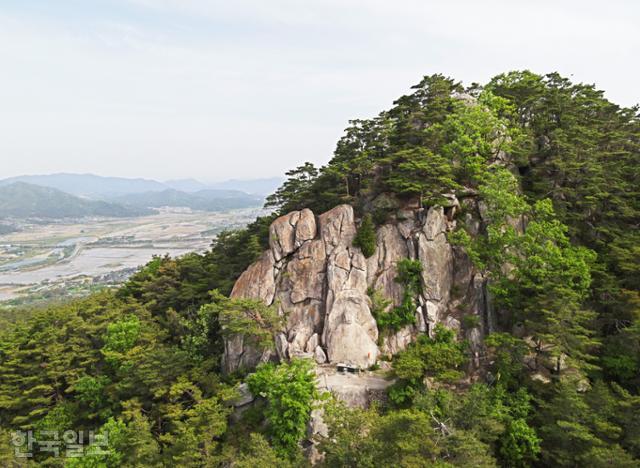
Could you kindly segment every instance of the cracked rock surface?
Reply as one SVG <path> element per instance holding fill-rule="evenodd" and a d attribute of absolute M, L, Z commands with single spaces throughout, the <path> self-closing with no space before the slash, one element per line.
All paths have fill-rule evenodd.
<path fill-rule="evenodd" d="M 230 296 L 263 300 L 264 304 L 276 306 L 280 314 L 287 316 L 286 329 L 276 336 L 274 350 L 258 351 L 252 348 L 250 340 L 241 335 L 225 338 L 224 371 L 232 372 L 241 368 L 251 369 L 263 361 L 307 356 L 320 364 L 343 363 L 365 368 L 375 364 L 381 354 L 394 354 L 404 349 L 421 333 L 431 333 L 438 322 L 459 331 L 462 316 L 469 313 L 479 315 L 482 323 L 486 323 L 484 284 L 464 253 L 449 243 L 447 235 L 456 224 L 443 207 L 399 210 L 392 220 L 377 229 L 376 250 L 367 260 L 359 248 L 352 245 L 358 229 L 353 208 L 348 205 L 340 205 L 316 217 L 309 209 L 292 212 L 276 219 L 270 227 L 269 249 L 239 277 Z M 422 265 L 422 295 L 416 299 L 416 323 L 394 333 L 379 330 L 371 311 L 370 291 L 377 289 L 390 303 L 386 311 L 401 303 L 404 292 L 402 285 L 397 282 L 397 262 L 404 258 L 419 259 Z M 475 341 L 480 340 L 487 326 L 483 325 L 472 334 Z"/>

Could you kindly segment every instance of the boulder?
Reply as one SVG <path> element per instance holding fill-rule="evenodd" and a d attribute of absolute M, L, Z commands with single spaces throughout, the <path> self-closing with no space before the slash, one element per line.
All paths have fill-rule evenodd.
<path fill-rule="evenodd" d="M 357 231 L 354 218 L 353 208 L 349 205 L 340 205 L 326 212 L 319 216 L 319 227 L 321 237 L 325 243 L 326 250 L 328 255 L 332 253 L 335 247 L 340 246 L 351 246 Z"/>
<path fill-rule="evenodd" d="M 314 354 L 314 358 L 317 364 L 322 364 L 326 363 L 327 359 L 327 357 L 322 347 L 318 346 L 315 349 Z"/>
<path fill-rule="evenodd" d="M 381 351 L 387 355 L 394 355 L 401 351 L 406 349 L 409 344 L 414 340 L 416 334 L 415 331 L 415 327 L 408 325 L 397 332 L 384 337 Z"/>
<path fill-rule="evenodd" d="M 267 251 L 262 254 L 259 260 L 250 266 L 238 279 L 235 284 L 231 293 L 231 297 L 242 298 L 259 299 L 263 301 L 267 304 L 272 304 L 275 293 L 275 276 L 274 271 L 275 263 L 272 251 Z"/>
<path fill-rule="evenodd" d="M 376 323 L 369 309 L 368 300 L 363 291 L 352 289 L 340 290 L 332 307 L 328 312 L 325 320 L 324 337 L 329 362 L 335 363 L 340 362 L 346 362 L 362 368 L 367 368 L 376 362 L 378 353 L 376 342 L 378 333 Z"/>
<path fill-rule="evenodd" d="M 446 233 L 447 227 L 447 219 L 445 215 L 443 207 L 431 207 L 428 211 L 422 231 L 427 241 L 433 241 L 436 237 Z"/>
<path fill-rule="evenodd" d="M 403 286 L 396 281 L 397 273 L 397 262 L 403 258 L 407 258 L 409 254 L 406 242 L 398 227 L 387 224 L 380 227 L 377 232 L 376 249 L 374 254 L 366 260 L 367 282 L 368 287 L 379 291 L 387 298 L 392 300 L 394 305 L 400 305 L 403 295 Z"/>
<path fill-rule="evenodd" d="M 315 350 L 319 345 L 319 337 L 317 333 L 314 333 L 309 339 L 306 344 L 305 349 L 306 353 L 313 353 Z"/>
<path fill-rule="evenodd" d="M 248 384 L 242 383 L 237 387 L 238 393 L 238 397 L 232 400 L 231 403 L 235 408 L 245 406 L 253 402 L 255 399 L 254 395 L 250 392 Z"/>
<path fill-rule="evenodd" d="M 295 238 L 294 243 L 296 247 L 300 247 L 305 241 L 311 240 L 316 237 L 316 223 L 314 213 L 309 209 L 304 209 L 300 212 L 300 216 L 295 226 Z"/>
<path fill-rule="evenodd" d="M 275 343 L 276 350 L 278 357 L 281 361 L 288 358 L 288 350 L 289 344 L 286 335 L 283 333 L 276 334 Z"/>
<path fill-rule="evenodd" d="M 290 257 L 288 262 L 283 266 L 278 286 L 277 301 L 281 316 L 286 314 L 290 357 L 304 352 L 308 340 L 315 333 L 321 333 L 322 329 L 324 310 L 324 292 L 326 260 L 324 244 L 321 240 L 306 240 Z"/>
<path fill-rule="evenodd" d="M 294 252 L 304 241 L 314 239 L 316 235 L 316 227 L 315 218 L 312 212 L 308 208 L 301 211 L 295 211 L 274 220 L 269 229 L 269 241 L 270 247 L 276 262 Z"/>
<path fill-rule="evenodd" d="M 269 242 L 270 248 L 273 253 L 275 260 L 279 261 L 290 253 L 294 251 L 295 247 L 295 224 L 299 219 L 300 215 L 300 211 L 295 211 L 282 216 L 273 221 L 269 229 Z"/>
<path fill-rule="evenodd" d="M 418 257 L 422 264 L 422 273 L 423 291 L 425 299 L 444 301 L 448 300 L 449 293 L 453 282 L 453 255 L 451 246 L 448 242 L 445 233 L 441 232 L 430 239 L 429 237 L 435 232 L 433 228 L 427 229 L 425 224 L 425 230 L 419 234 L 418 241 Z"/>

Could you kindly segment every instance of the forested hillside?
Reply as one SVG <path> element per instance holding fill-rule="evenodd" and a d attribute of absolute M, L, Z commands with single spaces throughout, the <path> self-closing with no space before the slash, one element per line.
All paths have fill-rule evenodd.
<path fill-rule="evenodd" d="M 22 182 L 16 182 L 6 185 L 0 185 L 0 217 L 26 218 L 30 217 L 55 219 L 59 218 L 95 216 L 106 217 L 128 217 L 152 214 L 152 211 L 144 207 L 123 206 L 119 204 L 102 201 L 83 199 L 56 189 L 34 185 Z"/>
<path fill-rule="evenodd" d="M 306 466 L 310 443 L 323 455 L 320 466 L 609 466 L 634 467 L 640 464 L 640 211 L 637 182 L 640 178 L 640 118 L 637 108 L 619 108 L 593 86 L 573 83 L 557 74 L 539 75 L 526 71 L 499 75 L 486 84 L 467 87 L 441 75 L 427 76 L 375 119 L 351 121 L 328 164 L 318 169 L 308 162 L 287 173 L 288 179 L 266 202 L 275 212 L 242 230 L 221 234 L 205 254 L 191 254 L 179 259 L 155 258 L 115 293 L 101 293 L 79 301 L 38 311 L 32 317 L 0 332 L 0 463 L 4 465 L 84 466 Z M 462 333 L 440 324 L 397 353 L 371 367 L 394 381 L 378 404 L 367 408 L 351 408 L 317 392 L 312 360 L 296 359 L 223 374 L 222 359 L 228 338 L 242 332 L 260 349 L 273 348 L 275 334 L 283 329 L 283 317 L 260 301 L 229 296 L 237 279 L 269 246 L 269 225 L 277 216 L 309 207 L 317 215 L 344 203 L 353 206 L 360 226 L 353 243 L 366 258 L 375 254 L 377 229 L 386 223 L 400 223 L 404 212 L 442 207 L 454 226 L 447 240 L 463 252 L 486 282 L 493 318 L 479 352 L 467 338 L 480 325 L 472 315 L 462 319 Z M 82 458 L 56 457 L 35 444 L 33 461 L 15 460 L 10 434 L 17 430 L 68 430 L 95 430 L 109 438 L 106 451 L 94 442 Z M 381 335 L 413 324 L 423 265 L 409 258 L 398 261 L 398 281 L 405 291 L 397 307 L 376 291 L 371 291 L 371 310 Z M 312 408 L 322 406 L 329 437 L 309 436 L 306 431 Z M 232 409 L 242 381 L 258 399 L 240 414 Z M 464 200 L 473 200 L 481 213 L 479 219 Z M 61 455 L 73 441 L 62 441 Z M 451 198 L 461 201 L 453 210 Z"/>

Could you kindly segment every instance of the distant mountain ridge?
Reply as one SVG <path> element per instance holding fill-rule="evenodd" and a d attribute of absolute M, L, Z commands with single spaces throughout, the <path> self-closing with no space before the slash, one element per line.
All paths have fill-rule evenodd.
<path fill-rule="evenodd" d="M 285 180 L 281 177 L 273 177 L 271 178 L 267 178 L 244 180 L 233 179 L 225 181 L 208 184 L 211 189 L 226 189 L 239 190 L 247 193 L 266 196 L 271 194 L 277 190 Z"/>
<path fill-rule="evenodd" d="M 92 216 L 107 217 L 130 217 L 151 214 L 151 210 L 140 207 L 126 206 L 99 200 L 87 200 L 50 187 L 44 187 L 23 182 L 14 182 L 0 186 L 0 217 L 27 218 L 50 218 L 54 219 L 67 218 L 76 218 Z"/>
<path fill-rule="evenodd" d="M 197 180 L 192 178 L 187 179 L 182 179 L 168 180 L 163 183 L 169 188 L 180 191 L 187 192 L 196 192 L 202 190 L 208 189 L 210 187 L 208 185 Z"/>
<path fill-rule="evenodd" d="M 132 194 L 141 194 L 149 192 L 160 192 L 171 189 L 189 193 L 212 189 L 217 190 L 232 190 L 244 192 L 250 194 L 265 196 L 275 191 L 282 184 L 282 178 L 275 177 L 251 180 L 231 180 L 209 184 L 193 179 L 179 179 L 162 182 L 150 179 L 138 178 L 108 177 L 91 174 L 58 173 L 43 175 L 23 175 L 0 180 L 0 187 L 16 182 L 23 182 L 34 185 L 53 188 L 72 195 L 94 199 L 101 199 L 106 200 Z"/>
<path fill-rule="evenodd" d="M 56 189 L 71 195 L 96 199 L 103 199 L 131 193 L 163 190 L 167 188 L 164 184 L 153 180 L 139 178 L 131 179 L 116 177 L 106 177 L 89 174 L 58 173 L 47 175 L 28 175 L 12 177 L 0 180 L 0 186 L 20 182 Z"/>

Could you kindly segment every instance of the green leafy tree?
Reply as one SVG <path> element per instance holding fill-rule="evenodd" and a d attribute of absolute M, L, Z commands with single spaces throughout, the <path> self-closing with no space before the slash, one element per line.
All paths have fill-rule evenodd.
<path fill-rule="evenodd" d="M 108 325 L 106 335 L 104 340 L 105 342 L 102 351 L 107 361 L 117 365 L 122 363 L 126 354 L 135 346 L 140 334 L 140 321 L 136 315 L 130 315 L 112 324 Z"/>
<path fill-rule="evenodd" d="M 289 363 L 283 363 L 277 366 L 270 364 L 262 364 L 247 380 L 251 393 L 264 397 L 268 403 L 265 414 L 273 444 L 279 454 L 292 458 L 296 455 L 299 443 L 305 435 L 307 423 L 315 402 L 320 396 L 316 387 L 312 363 L 307 360 L 294 360 Z"/>
<path fill-rule="evenodd" d="M 525 377 L 524 360 L 525 355 L 529 352 L 529 348 L 525 341 L 510 334 L 496 332 L 487 336 L 484 343 L 487 349 L 488 355 L 488 360 L 492 363 L 491 368 L 497 382 L 507 388 L 517 388 L 523 381 Z"/>
<path fill-rule="evenodd" d="M 594 332 L 588 328 L 595 315 L 582 306 L 587 298 L 591 281 L 590 265 L 595 259 L 594 253 L 588 249 L 572 246 L 566 234 L 566 227 L 555 218 L 550 202 L 537 202 L 533 210 L 533 218 L 528 224 L 524 234 L 517 239 L 516 248 L 519 255 L 512 257 L 516 269 L 508 276 L 503 276 L 496 284 L 494 291 L 499 301 L 516 312 L 515 319 L 521 321 L 537 340 L 536 350 L 537 354 L 548 354 L 557 361 L 559 372 L 560 359 L 565 356 L 578 366 L 587 366 L 592 359 L 591 351 L 597 343 L 592 337 Z M 549 350 L 543 351 L 544 344 L 554 346 Z"/>
<path fill-rule="evenodd" d="M 350 409 L 341 404 L 333 404 L 325 409 L 325 417 L 329 430 L 328 437 L 320 439 L 320 448 L 325 454 L 322 466 L 361 466 L 365 467 L 382 466 L 420 467 L 437 466 L 464 466 L 495 467 L 496 463 L 490 453 L 489 447 L 467 432 L 450 428 L 435 417 L 425 412 L 409 409 L 378 414 L 375 409 Z"/>
<path fill-rule="evenodd" d="M 439 381 L 454 381 L 462 376 L 460 368 L 466 360 L 465 351 L 465 343 L 456 343 L 454 332 L 438 324 L 435 329 L 433 338 L 422 335 L 404 351 L 398 354 L 393 362 L 393 372 L 399 380 L 391 389 L 389 394 L 391 401 L 398 405 L 405 405 L 411 402 L 423 388 L 423 381 L 425 377 L 431 377 Z"/>
<path fill-rule="evenodd" d="M 567 358 L 576 366 L 588 369 L 593 358 L 592 352 L 597 343 L 590 325 L 595 315 L 584 307 L 591 282 L 591 267 L 596 255 L 587 248 L 573 246 L 567 235 L 567 227 L 558 220 L 550 200 L 537 201 L 531 208 L 518 192 L 515 177 L 504 169 L 489 171 L 486 181 L 479 187 L 479 192 L 487 207 L 487 222 L 486 235 L 472 240 L 465 232 L 452 236 L 452 240 L 465 248 L 478 267 L 482 268 L 490 278 L 490 289 L 499 307 L 504 311 L 503 320 L 507 324 L 522 323 L 535 340 L 534 350 L 542 359 L 553 359 L 559 372 L 561 360 Z M 522 223 L 525 216 L 529 219 L 525 228 L 516 229 L 517 225 Z"/>
<path fill-rule="evenodd" d="M 540 451 L 540 441 L 534 429 L 528 425 L 524 419 L 512 419 L 508 424 L 505 432 L 500 441 L 500 452 L 501 458 L 505 461 L 508 466 L 530 466 L 531 462 L 535 461 Z"/>

